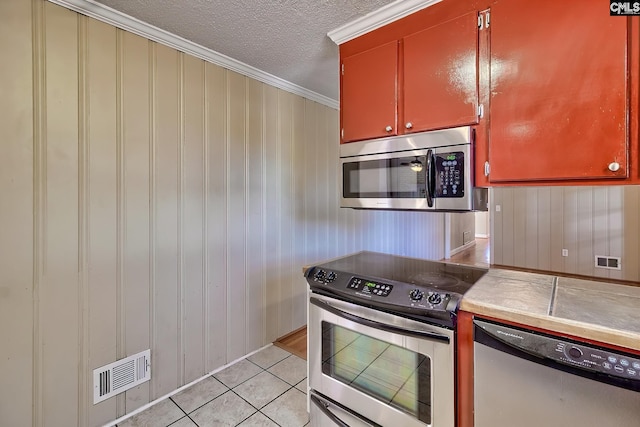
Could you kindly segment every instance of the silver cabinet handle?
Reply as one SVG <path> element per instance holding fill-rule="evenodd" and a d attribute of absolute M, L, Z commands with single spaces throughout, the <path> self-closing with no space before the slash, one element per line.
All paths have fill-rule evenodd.
<path fill-rule="evenodd" d="M 414 126 L 413 125 L 411 122 L 407 122 L 405 126 L 407 130 L 408 129 L 410 129 Z"/>
<path fill-rule="evenodd" d="M 386 126 L 385 130 L 388 132 L 391 132 L 393 130 L 392 126 Z"/>
<path fill-rule="evenodd" d="M 620 164 L 617 162 L 613 162 L 608 165 L 608 169 L 613 172 L 617 172 L 620 168 Z"/>

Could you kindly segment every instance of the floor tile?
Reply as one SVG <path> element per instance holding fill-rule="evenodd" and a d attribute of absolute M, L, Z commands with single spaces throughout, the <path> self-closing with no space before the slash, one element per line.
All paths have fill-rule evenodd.
<path fill-rule="evenodd" d="M 184 412 L 172 401 L 169 399 L 165 399 L 150 407 L 150 408 L 118 424 L 118 427 L 165 427 L 185 416 Z"/>
<path fill-rule="evenodd" d="M 278 425 L 263 414 L 259 412 L 253 415 L 238 426 L 239 427 L 278 427 Z"/>
<path fill-rule="evenodd" d="M 190 416 L 200 427 L 215 426 L 235 426 L 256 412 L 257 410 L 233 392 L 229 391 L 190 414 Z"/>
<path fill-rule="evenodd" d="M 181 409 L 187 413 L 191 412 L 229 390 L 226 386 L 216 379 L 212 377 L 208 377 L 171 397 L 171 398 Z"/>
<path fill-rule="evenodd" d="M 296 385 L 296 388 L 306 394 L 308 391 L 308 381 L 306 377 L 305 379 L 300 382 Z"/>
<path fill-rule="evenodd" d="M 170 427 L 199 427 L 188 417 L 186 416 L 169 426 Z"/>
<path fill-rule="evenodd" d="M 256 353 L 249 357 L 247 359 L 261 367 L 267 369 L 289 356 L 290 356 L 290 353 L 278 347 L 272 345 L 261 351 Z"/>
<path fill-rule="evenodd" d="M 238 385 L 263 371 L 259 366 L 247 360 L 243 359 L 215 374 L 214 377 L 230 388 L 232 388 Z"/>
<path fill-rule="evenodd" d="M 255 407 L 259 409 L 266 405 L 289 389 L 290 385 L 268 372 L 264 372 L 252 378 L 232 390 Z"/>
<path fill-rule="evenodd" d="M 267 370 L 270 372 L 291 385 L 294 386 L 307 376 L 307 366 L 306 361 L 294 355 L 292 355 L 279 362 Z"/>
<path fill-rule="evenodd" d="M 294 388 L 292 388 L 262 409 L 262 412 L 282 427 L 298 427 L 303 426 L 309 422 L 309 415 L 306 409 L 306 398 L 305 394 Z"/>

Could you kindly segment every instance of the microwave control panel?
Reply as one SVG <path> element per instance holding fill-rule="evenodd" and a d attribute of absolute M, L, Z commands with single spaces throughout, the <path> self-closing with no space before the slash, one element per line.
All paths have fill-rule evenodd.
<path fill-rule="evenodd" d="M 464 197 L 465 192 L 464 183 L 464 152 L 450 152 L 448 153 L 439 153 L 435 154 L 436 174 L 435 197 L 440 198 L 459 198 Z"/>

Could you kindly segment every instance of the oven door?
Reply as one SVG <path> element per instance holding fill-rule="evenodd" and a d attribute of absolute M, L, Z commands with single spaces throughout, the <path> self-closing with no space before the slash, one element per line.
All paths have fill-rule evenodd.
<path fill-rule="evenodd" d="M 401 426 L 405 427 L 420 426 L 454 427 L 454 336 L 453 331 L 316 294 L 310 293 L 308 336 L 309 386 L 312 391 L 328 398 L 335 410 L 331 410 L 339 419 L 336 410 L 348 414 L 357 414 L 360 420 L 368 420 L 364 425 Z M 319 405 L 311 399 L 312 414 Z"/>

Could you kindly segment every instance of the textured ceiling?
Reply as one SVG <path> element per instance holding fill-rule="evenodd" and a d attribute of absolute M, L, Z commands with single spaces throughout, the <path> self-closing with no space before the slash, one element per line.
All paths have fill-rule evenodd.
<path fill-rule="evenodd" d="M 327 36 L 327 32 L 388 4 L 394 0 L 168 0 L 95 0 L 133 17 L 300 86 L 335 100 L 339 99 L 338 48 Z"/>

